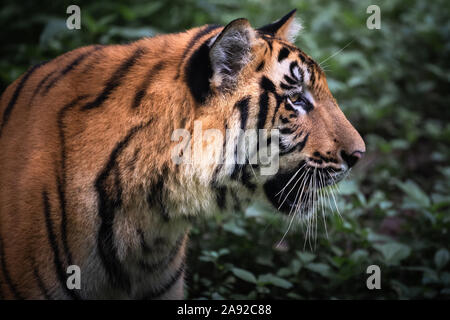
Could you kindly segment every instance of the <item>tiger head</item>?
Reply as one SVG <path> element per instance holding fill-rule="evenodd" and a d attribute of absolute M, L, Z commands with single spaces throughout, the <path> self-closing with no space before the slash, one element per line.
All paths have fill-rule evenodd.
<path fill-rule="evenodd" d="M 209 56 L 209 63 L 198 64 L 202 68 L 210 68 L 209 81 L 207 85 L 208 95 L 198 96 L 200 116 L 214 123 L 220 112 L 231 122 L 224 125 L 234 133 L 227 137 L 225 151 L 226 157 L 235 159 L 228 162 L 232 165 L 223 165 L 216 167 L 214 181 L 219 191 L 223 193 L 222 181 L 239 181 L 242 188 L 253 193 L 252 199 L 258 194 L 271 203 L 275 208 L 284 213 L 301 212 L 310 205 L 312 190 L 336 183 L 343 178 L 362 156 L 365 151 L 364 141 L 342 112 L 328 87 L 325 75 L 318 64 L 293 44 L 293 37 L 299 30 L 299 25 L 294 18 L 295 10 L 275 22 L 258 29 L 253 29 L 247 19 L 236 19 L 205 41 L 204 50 Z M 228 148 L 228 141 L 239 141 L 237 129 L 277 130 L 279 168 L 273 175 L 258 175 L 258 165 L 248 163 L 239 165 L 236 160 L 236 147 Z M 201 93 L 194 84 L 190 84 L 193 95 Z M 275 143 L 274 139 L 268 138 L 267 144 Z M 260 147 L 260 140 L 255 149 Z"/>

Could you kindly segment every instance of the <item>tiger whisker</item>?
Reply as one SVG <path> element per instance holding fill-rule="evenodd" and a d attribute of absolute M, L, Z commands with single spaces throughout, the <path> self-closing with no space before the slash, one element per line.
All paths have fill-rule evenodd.
<path fill-rule="evenodd" d="M 291 178 L 286 184 L 275 196 L 276 196 L 284 191 L 286 188 L 292 181 L 298 173 L 306 164 L 306 163 L 302 165 L 294 174 Z"/>
<path fill-rule="evenodd" d="M 351 44 L 354 40 L 354 39 L 352 40 L 343 47 L 336 52 L 320 62 L 319 65 L 320 66 L 325 62 L 332 58 L 341 52 Z"/>
<path fill-rule="evenodd" d="M 312 192 L 310 192 L 308 193 L 307 204 L 307 208 L 306 212 L 307 216 L 306 222 L 307 220 L 307 230 L 305 239 L 304 244 L 304 249 L 305 249 L 307 241 L 309 244 L 311 252 L 312 250 L 311 242 L 309 240 L 310 235 L 311 231 L 311 217 L 310 213 L 311 209 L 311 198 Z M 310 176 L 308 187 L 308 190 L 311 190 L 312 180 L 312 176 Z"/>
<path fill-rule="evenodd" d="M 282 239 L 280 240 L 278 245 L 284 240 L 291 227 L 293 221 L 297 213 L 295 209 L 293 213 L 292 211 L 294 207 L 291 207 L 288 217 L 290 217 L 292 213 L 292 217 L 290 220 L 288 227 L 286 231 L 283 235 Z M 301 184 L 299 189 L 298 189 L 294 203 L 299 203 L 301 202 L 301 197 L 303 192 L 306 179 L 304 179 Z M 298 196 L 298 194 L 301 189 L 300 197 L 300 201 L 298 202 L 297 202 Z M 303 177 L 305 173 L 303 173 L 299 178 L 296 183 Z M 307 172 L 309 171 L 309 167 L 307 171 L 304 172 Z"/>
<path fill-rule="evenodd" d="M 342 219 L 342 216 L 340 212 L 334 195 L 333 188 L 330 188 L 330 192 L 332 196 L 336 209 L 337 212 Z M 336 182 L 330 173 L 329 175 L 333 181 L 333 185 L 336 185 Z"/>
<path fill-rule="evenodd" d="M 320 196 L 322 212 L 322 217 L 324 225 L 326 236 L 328 240 L 328 234 L 326 221 L 325 212 L 325 194 L 324 187 L 325 189 L 325 184 L 322 178 L 322 174 L 323 173 L 319 172 L 319 176 L 321 184 L 320 191 Z"/>
<path fill-rule="evenodd" d="M 297 180 L 290 190 L 285 197 L 284 200 L 283 200 L 278 208 L 279 209 L 281 208 L 284 203 L 287 199 L 289 195 L 294 189 L 298 182 L 301 180 L 305 173 L 303 173 Z"/>

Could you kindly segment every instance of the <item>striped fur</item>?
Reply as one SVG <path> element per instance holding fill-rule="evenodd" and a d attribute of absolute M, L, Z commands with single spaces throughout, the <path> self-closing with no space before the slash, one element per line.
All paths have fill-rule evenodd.
<path fill-rule="evenodd" d="M 292 12 L 275 23 L 255 31 L 245 19 L 235 20 L 225 27 L 204 26 L 181 33 L 158 36 L 126 45 L 94 46 L 81 48 L 31 68 L 5 90 L 0 100 L 0 297 L 10 299 L 182 299 L 185 268 L 185 255 L 190 225 L 199 216 L 205 216 L 217 210 L 242 210 L 255 198 L 275 204 L 272 196 L 274 181 L 285 177 L 302 163 L 321 168 L 329 166 L 339 169 L 344 160 L 341 155 L 356 150 L 364 152 L 364 142 L 339 109 L 328 88 L 324 74 L 313 60 L 290 42 L 294 21 Z M 238 163 L 238 144 L 243 138 L 243 131 L 250 129 L 280 129 L 280 172 L 270 177 L 253 174 L 258 164 Z M 201 121 L 203 130 L 218 129 L 226 139 L 214 139 L 207 144 L 200 144 L 205 158 L 221 157 L 223 162 L 204 165 L 194 163 L 175 164 L 170 154 L 178 142 L 171 139 L 172 131 L 182 128 L 194 135 L 195 123 Z M 72 264 L 81 268 L 81 291 L 67 288 L 67 268 Z M 295 104 L 288 99 L 295 90 L 303 93 Z"/>

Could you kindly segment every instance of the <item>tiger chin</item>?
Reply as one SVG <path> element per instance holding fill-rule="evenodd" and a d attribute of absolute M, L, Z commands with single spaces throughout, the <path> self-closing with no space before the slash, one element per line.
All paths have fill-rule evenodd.
<path fill-rule="evenodd" d="M 316 62 L 292 43 L 300 27 L 294 18 L 295 10 L 273 23 L 255 30 L 246 19 L 237 19 L 225 26 L 207 25 L 179 33 L 146 38 L 130 44 L 83 47 L 32 67 L 4 91 L 0 105 L 0 299 L 181 299 L 184 291 L 185 257 L 189 228 L 196 218 L 221 210 L 231 211 L 245 208 L 252 200 L 266 201 L 282 214 L 289 214 L 308 200 L 300 192 L 308 194 L 313 186 L 305 182 L 317 177 L 323 186 L 337 182 L 365 153 L 365 143 L 340 110 L 327 85 L 325 75 Z M 277 138 L 263 140 L 268 146 L 277 143 L 277 171 L 263 175 L 261 165 L 237 160 L 237 147 L 242 132 L 249 130 L 277 132 Z M 223 161 L 208 163 L 191 161 L 178 163 L 173 157 L 192 150 L 178 146 L 192 145 L 203 160 L 220 157 Z M 78 266 L 81 277 L 80 288 L 68 288 L 68 266 Z M 211 129 L 218 133 L 195 145 L 194 128 L 200 124 L 203 131 Z M 185 138 L 173 134 L 180 129 L 191 137 Z M 262 144 L 261 139 L 256 145 L 256 152 Z"/>

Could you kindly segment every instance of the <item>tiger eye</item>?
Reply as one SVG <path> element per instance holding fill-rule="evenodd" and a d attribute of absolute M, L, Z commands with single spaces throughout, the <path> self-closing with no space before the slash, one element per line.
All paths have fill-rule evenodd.
<path fill-rule="evenodd" d="M 289 99 L 290 99 L 292 103 L 295 103 L 301 99 L 301 95 L 298 93 L 293 93 L 289 95 Z"/>

